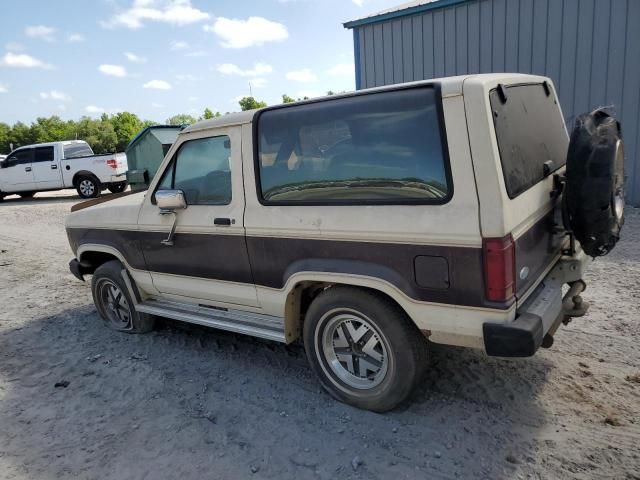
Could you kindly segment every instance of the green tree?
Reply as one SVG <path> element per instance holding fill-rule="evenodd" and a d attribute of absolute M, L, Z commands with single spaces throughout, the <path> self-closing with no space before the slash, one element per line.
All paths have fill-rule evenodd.
<path fill-rule="evenodd" d="M 285 94 L 283 94 L 282 97 L 282 103 L 285 104 L 291 103 L 295 102 L 295 99 Z"/>
<path fill-rule="evenodd" d="M 6 154 L 10 153 L 10 148 L 9 144 L 10 140 L 11 128 L 8 124 L 4 123 L 0 123 L 0 154 Z"/>
<path fill-rule="evenodd" d="M 197 119 L 191 115 L 187 114 L 179 114 L 173 116 L 166 120 L 166 124 L 171 125 L 188 125 L 196 123 Z"/>
<path fill-rule="evenodd" d="M 124 151 L 129 143 L 139 132 L 142 129 L 143 125 L 142 121 L 134 114 L 129 112 L 121 112 L 107 118 L 105 114 L 100 118 L 103 124 L 110 121 L 117 137 L 117 151 Z"/>
<path fill-rule="evenodd" d="M 205 120 L 214 118 L 214 113 L 209 108 L 205 108 L 202 118 L 205 119 Z"/>
<path fill-rule="evenodd" d="M 255 99 L 255 98 L 251 96 L 247 96 L 239 100 L 239 105 L 242 111 L 257 109 L 266 107 L 267 103 L 263 101 L 259 101 Z"/>

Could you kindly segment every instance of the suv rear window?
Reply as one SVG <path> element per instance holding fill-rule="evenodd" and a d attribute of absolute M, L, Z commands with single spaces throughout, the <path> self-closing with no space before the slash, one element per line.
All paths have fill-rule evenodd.
<path fill-rule="evenodd" d="M 451 193 L 441 134 L 437 95 L 433 88 L 427 87 L 368 94 L 268 110 L 259 115 L 257 128 L 259 189 L 264 204 L 347 204 L 446 203 Z"/>
<path fill-rule="evenodd" d="M 504 103 L 497 88 L 490 92 L 490 100 L 505 183 L 509 197 L 513 199 L 545 178 L 544 167 L 545 162 L 552 160 L 550 171 L 556 170 L 565 164 L 568 147 L 568 139 L 563 118 L 552 90 L 543 84 L 530 84 L 526 85 L 503 86 L 506 98 Z"/>

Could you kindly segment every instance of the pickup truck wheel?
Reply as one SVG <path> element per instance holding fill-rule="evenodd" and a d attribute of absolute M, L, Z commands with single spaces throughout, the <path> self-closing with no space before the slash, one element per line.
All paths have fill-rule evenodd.
<path fill-rule="evenodd" d="M 86 176 L 81 176 L 76 181 L 76 188 L 78 193 L 81 198 L 95 198 L 99 196 L 101 189 L 98 181 L 94 177 Z"/>
<path fill-rule="evenodd" d="M 128 289 L 122 278 L 123 265 L 118 261 L 112 260 L 98 267 L 94 273 L 91 284 L 94 302 L 98 312 L 105 324 L 110 328 L 117 331 L 129 333 L 146 333 L 153 330 L 155 320 L 153 316 L 135 311 Z"/>
<path fill-rule="evenodd" d="M 112 193 L 119 193 L 123 192 L 126 188 L 128 183 L 124 182 L 120 182 L 122 183 L 116 183 L 108 185 L 108 190 Z"/>
<path fill-rule="evenodd" d="M 408 397 L 424 371 L 427 361 L 426 342 L 421 333 L 399 308 L 374 293 L 351 287 L 334 287 L 326 290 L 316 297 L 306 314 L 303 334 L 307 357 L 321 384 L 334 398 L 359 408 L 381 412 L 391 410 Z"/>
<path fill-rule="evenodd" d="M 33 198 L 36 192 L 23 192 L 19 194 L 21 198 L 26 198 L 24 199 Z"/>

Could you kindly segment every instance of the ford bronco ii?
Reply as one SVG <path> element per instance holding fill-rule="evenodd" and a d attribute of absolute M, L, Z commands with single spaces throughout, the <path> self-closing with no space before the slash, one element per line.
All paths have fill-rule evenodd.
<path fill-rule="evenodd" d="M 338 399 L 361 408 L 384 412 L 406 399 L 426 367 L 429 342 L 478 348 L 493 356 L 524 357 L 552 344 L 555 331 L 565 321 L 585 313 L 583 272 L 592 258 L 607 253 L 616 244 L 623 221 L 623 153 L 619 123 L 603 109 L 580 116 L 569 139 L 554 86 L 548 78 L 515 74 L 491 74 L 446 78 L 385 87 L 229 115 L 197 123 L 182 131 L 147 190 L 107 201 L 94 200 L 75 206 L 65 223 L 74 257 L 69 268 L 79 278 L 91 273 L 94 303 L 104 322 L 117 331 L 147 333 L 160 316 L 288 343 L 302 340 L 311 366 L 326 390 Z"/>

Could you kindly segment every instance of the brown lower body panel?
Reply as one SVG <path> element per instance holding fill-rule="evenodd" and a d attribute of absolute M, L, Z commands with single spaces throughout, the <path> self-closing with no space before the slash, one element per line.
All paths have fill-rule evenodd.
<path fill-rule="evenodd" d="M 109 245 L 119 251 L 133 268 L 155 272 L 243 283 L 249 283 L 272 288 L 282 288 L 294 273 L 306 271 L 355 274 L 379 278 L 395 286 L 410 298 L 421 301 L 466 306 L 506 309 L 511 303 L 494 303 L 485 301 L 482 253 L 481 248 L 307 239 L 270 237 L 247 237 L 227 235 L 179 233 L 175 235 L 173 248 L 160 244 L 168 233 L 97 229 L 68 228 L 67 232 L 73 250 L 86 243 Z M 420 269 L 418 277 L 422 279 L 437 276 L 427 283 L 438 288 L 424 288 L 416 279 L 416 268 Z M 439 261 L 423 263 L 425 258 L 433 258 Z"/>

